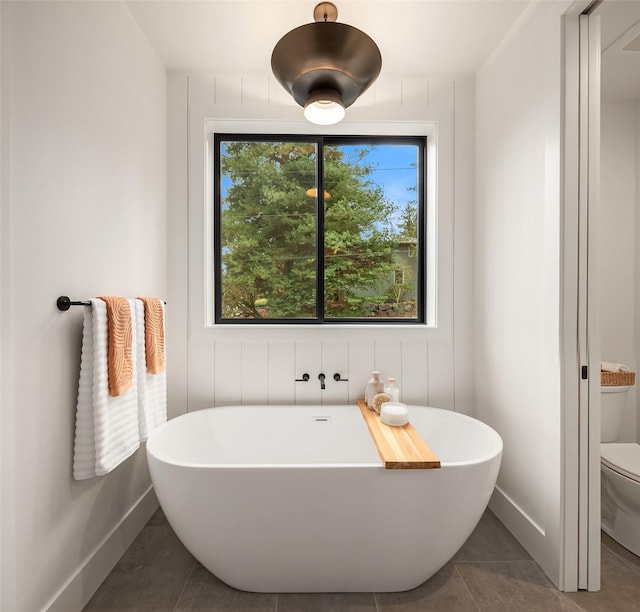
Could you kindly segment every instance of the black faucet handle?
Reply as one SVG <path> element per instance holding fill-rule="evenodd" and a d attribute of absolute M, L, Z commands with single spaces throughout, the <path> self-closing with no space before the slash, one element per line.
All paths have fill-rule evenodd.
<path fill-rule="evenodd" d="M 307 382 L 310 380 L 310 376 L 308 373 L 304 373 L 301 379 L 295 379 L 295 382 Z"/>
<path fill-rule="evenodd" d="M 349 379 L 343 378 L 342 378 L 340 373 L 334 373 L 333 378 L 336 382 L 348 382 Z"/>
<path fill-rule="evenodd" d="M 321 389 L 324 390 L 325 388 L 325 379 L 326 377 L 324 373 L 320 373 L 318 376 L 319 381 L 320 379 L 321 385 Z"/>

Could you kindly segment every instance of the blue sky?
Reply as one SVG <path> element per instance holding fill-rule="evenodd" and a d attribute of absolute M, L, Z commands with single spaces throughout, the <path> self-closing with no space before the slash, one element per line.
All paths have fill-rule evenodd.
<path fill-rule="evenodd" d="M 417 148 L 412 145 L 379 145 L 373 147 L 371 151 L 362 161 L 372 165 L 374 169 L 370 176 L 373 181 L 382 187 L 387 199 L 397 205 L 398 214 L 404 207 L 405 203 L 416 199 L 416 189 L 417 174 L 416 169 L 417 161 Z M 399 219 L 399 215 L 394 215 L 395 219 Z M 342 147 L 347 150 L 352 147 Z M 410 188 L 415 189 L 410 192 Z"/>
<path fill-rule="evenodd" d="M 416 195 L 415 191 L 409 191 L 410 187 L 416 188 L 416 174 L 417 154 L 415 146 L 407 146 L 386 145 L 375 147 L 367 159 L 373 162 L 377 167 L 373 174 L 374 180 L 383 187 L 388 198 L 392 201 L 397 201 L 403 204 L 407 201 L 415 199 Z"/>

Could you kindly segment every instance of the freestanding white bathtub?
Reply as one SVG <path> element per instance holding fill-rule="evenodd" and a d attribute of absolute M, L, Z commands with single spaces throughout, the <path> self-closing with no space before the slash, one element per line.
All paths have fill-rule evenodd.
<path fill-rule="evenodd" d="M 354 406 L 239 406 L 214 408 L 188 413 L 166 423 L 149 437 L 147 448 L 151 476 L 159 501 L 171 526 L 187 548 L 210 571 L 233 588 L 257 592 L 391 592 L 411 589 L 423 583 L 452 557 L 474 529 L 485 510 L 496 481 L 502 455 L 502 440 L 492 428 L 467 416 L 435 408 L 409 406 L 410 422 L 441 460 L 441 469 L 411 470 L 384 470 L 359 408 Z"/>

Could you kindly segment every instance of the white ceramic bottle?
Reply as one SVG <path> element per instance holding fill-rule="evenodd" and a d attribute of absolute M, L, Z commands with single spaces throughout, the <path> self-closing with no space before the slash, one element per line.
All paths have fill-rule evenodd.
<path fill-rule="evenodd" d="M 380 371 L 372 371 L 372 378 L 368 382 L 365 391 L 365 401 L 367 405 L 370 409 L 373 409 L 373 399 L 375 395 L 384 391 L 384 384 L 380 378 Z"/>
<path fill-rule="evenodd" d="M 400 402 L 400 389 L 396 385 L 396 379 L 391 377 L 387 379 L 387 384 L 384 388 L 384 393 L 388 394 L 391 398 L 391 401 L 396 402 Z"/>

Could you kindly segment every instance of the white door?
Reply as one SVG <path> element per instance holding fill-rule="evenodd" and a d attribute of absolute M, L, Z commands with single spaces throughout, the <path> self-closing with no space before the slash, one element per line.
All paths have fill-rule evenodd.
<path fill-rule="evenodd" d="M 596 285 L 596 236 L 600 167 L 600 25 L 598 17 L 575 12 L 565 16 L 564 28 L 565 44 L 564 188 L 563 225 L 563 362 L 563 453 L 564 465 L 563 508 L 562 589 L 568 591 L 580 589 L 600 590 L 600 359 L 598 343 Z"/>
<path fill-rule="evenodd" d="M 600 70 L 601 51 L 600 18 L 591 14 L 580 17 L 580 155 L 579 206 L 580 210 L 579 235 L 579 346 L 581 367 L 580 390 L 580 495 L 578 589 L 600 590 L 600 503 L 600 361 L 597 286 L 597 233 L 600 181 Z"/>

